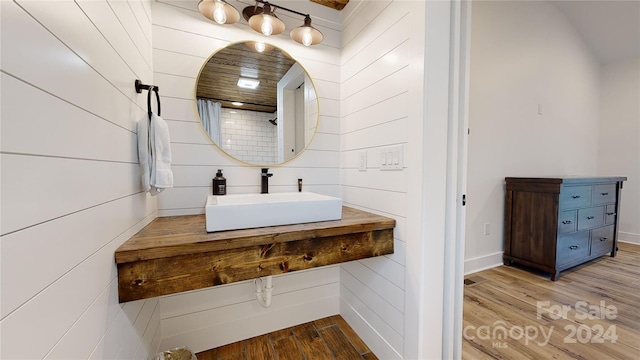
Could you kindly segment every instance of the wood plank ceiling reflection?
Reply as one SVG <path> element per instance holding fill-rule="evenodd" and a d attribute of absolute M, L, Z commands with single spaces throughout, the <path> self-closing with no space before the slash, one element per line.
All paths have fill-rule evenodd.
<path fill-rule="evenodd" d="M 277 83 L 295 62 L 291 57 L 276 48 L 263 53 L 259 53 L 251 49 L 243 43 L 236 43 L 224 48 L 213 55 L 201 71 L 197 84 L 196 97 L 216 100 L 222 103 L 222 107 L 266 112 L 271 113 L 276 112 L 277 102 Z M 239 77 L 260 79 L 259 87 L 255 90 L 239 88 L 237 85 Z M 238 101 L 245 105 L 237 106 L 230 103 Z"/>
<path fill-rule="evenodd" d="M 336 10 L 341 10 L 348 4 L 349 0 L 312 0 L 310 1 L 318 4 L 323 5 Z"/>

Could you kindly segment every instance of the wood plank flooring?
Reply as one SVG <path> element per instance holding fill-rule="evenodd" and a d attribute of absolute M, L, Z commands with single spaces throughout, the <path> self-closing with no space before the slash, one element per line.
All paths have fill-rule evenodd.
<path fill-rule="evenodd" d="M 560 279 L 555 282 L 549 281 L 549 275 L 525 268 L 502 266 L 470 275 L 464 290 L 463 359 L 531 359 L 640 360 L 640 246 L 620 242 L 618 255 L 614 258 L 605 256 L 561 273 Z M 377 359 L 344 320 L 336 315 L 196 354 L 199 360 L 264 359 L 274 360 L 283 359 Z"/>
<path fill-rule="evenodd" d="M 251 360 L 302 360 L 373 359 L 378 359 L 357 335 L 341 316 L 336 315 L 292 327 L 202 352 L 196 354 L 197 360 L 234 360 L 238 359 Z"/>
<path fill-rule="evenodd" d="M 559 280 L 555 282 L 549 281 L 549 275 L 525 268 L 502 266 L 470 275 L 465 280 L 464 297 L 463 346 L 463 359 L 592 359 L 596 360 L 617 359 L 631 360 L 640 359 L 640 245 L 620 243 L 616 258 L 605 256 L 561 273 Z"/>

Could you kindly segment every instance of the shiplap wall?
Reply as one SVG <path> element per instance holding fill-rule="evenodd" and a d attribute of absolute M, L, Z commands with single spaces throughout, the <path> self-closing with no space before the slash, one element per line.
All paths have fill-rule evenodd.
<path fill-rule="evenodd" d="M 2 119 L 0 156 L 2 177 L 1 191 L 1 268 L 2 272 L 1 343 L 0 357 L 4 359 L 117 359 L 147 359 L 157 351 L 160 340 L 159 299 L 154 299 L 118 304 L 117 277 L 114 255 L 116 248 L 156 217 L 156 200 L 141 192 L 136 147 L 135 122 L 145 114 L 146 97 L 135 93 L 133 83 L 136 78 L 152 83 L 151 10 L 149 1 L 1 1 L 2 60 L 1 67 Z"/>
<path fill-rule="evenodd" d="M 229 43 L 244 40 L 264 40 L 263 36 L 252 31 L 243 21 L 231 26 L 219 26 L 205 19 L 197 10 L 197 1 L 160 1 L 153 3 L 153 64 L 155 82 L 160 86 L 163 109 L 162 115 L 170 126 L 172 147 L 172 168 L 176 186 L 160 194 L 158 202 L 158 215 L 203 214 L 207 195 L 211 194 L 211 181 L 218 169 L 223 169 L 227 182 L 227 193 L 258 193 L 260 189 L 260 166 L 250 166 L 230 158 L 213 145 L 200 124 L 194 102 L 196 78 L 202 65 L 212 53 Z M 180 345 L 187 345 L 195 351 L 200 351 L 333 314 L 339 313 L 339 266 L 328 267 L 274 277 L 274 295 L 271 307 L 267 309 L 261 308 L 255 300 L 253 280 L 160 298 L 163 335 L 161 350 Z M 291 41 L 287 33 L 271 38 L 269 42 L 280 47 L 299 61 L 312 77 L 319 98 L 320 122 L 315 136 L 305 152 L 287 164 L 270 167 L 270 192 L 297 191 L 297 178 L 303 178 L 303 190 L 340 197 L 339 95 L 340 85 L 339 32 L 321 27 L 326 40 L 319 46 L 306 48 Z M 231 2 L 238 10 L 247 4 Z M 288 21 L 286 14 L 282 12 L 281 17 Z M 294 23 L 287 23 L 289 29 Z"/>
<path fill-rule="evenodd" d="M 169 123 L 172 146 L 172 168 L 174 175 L 174 188 L 160 194 L 158 202 L 158 216 L 204 213 L 205 197 L 211 193 L 211 181 L 219 167 L 224 169 L 228 193 L 251 193 L 260 191 L 260 166 L 251 166 L 231 158 L 214 146 L 200 124 L 194 101 L 196 78 L 202 66 L 210 55 L 228 43 L 245 40 L 264 41 L 264 37 L 254 32 L 242 21 L 232 26 L 219 26 L 204 18 L 197 10 L 197 1 L 154 2 L 153 23 L 153 42 L 155 81 L 160 86 L 163 109 L 162 116 Z M 270 172 L 274 174 L 270 179 L 270 192 L 297 191 L 297 178 L 303 178 L 304 189 L 333 196 L 340 196 L 339 171 L 339 33 L 330 29 L 322 29 L 326 38 L 323 44 L 308 49 L 291 41 L 286 34 L 270 38 L 269 42 L 280 47 L 300 62 L 310 75 L 318 92 L 320 107 L 320 123 L 312 142 L 300 156 L 283 165 L 273 166 Z"/>
<path fill-rule="evenodd" d="M 397 223 L 394 233 L 394 254 L 341 264 L 340 312 L 379 358 L 401 358 L 404 352 L 405 306 L 405 255 L 407 236 L 407 190 L 408 163 L 402 171 L 380 171 L 381 148 L 392 145 L 404 145 L 406 158 L 412 158 L 407 152 L 409 126 L 411 122 L 409 87 L 421 81 L 412 77 L 409 64 L 412 60 L 410 47 L 415 45 L 411 40 L 412 22 L 411 18 L 412 2 L 370 1 L 364 3 L 344 26 L 343 33 L 341 88 L 341 134 L 342 162 L 341 175 L 343 200 L 347 205 L 396 219 Z M 359 155 L 366 152 L 367 166 L 366 172 L 359 169 Z"/>

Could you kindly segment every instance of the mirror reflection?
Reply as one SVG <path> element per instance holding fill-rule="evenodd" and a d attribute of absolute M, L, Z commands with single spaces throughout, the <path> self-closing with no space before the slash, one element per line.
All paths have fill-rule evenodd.
<path fill-rule="evenodd" d="M 271 165 L 287 161 L 299 154 L 308 145 L 316 130 L 318 119 L 318 105 L 316 93 L 310 78 L 301 65 L 283 51 L 271 45 L 252 42 L 243 42 L 230 45 L 213 54 L 204 65 L 197 80 L 196 95 L 198 111 L 205 130 L 217 146 L 236 159 L 256 165 Z"/>

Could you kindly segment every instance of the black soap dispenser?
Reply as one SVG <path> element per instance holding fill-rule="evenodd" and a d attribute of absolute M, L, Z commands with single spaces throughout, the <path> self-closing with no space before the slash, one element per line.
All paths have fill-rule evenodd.
<path fill-rule="evenodd" d="M 213 180 L 213 195 L 226 195 L 226 180 L 224 176 L 223 178 L 222 170 L 218 169 L 216 176 Z"/>

